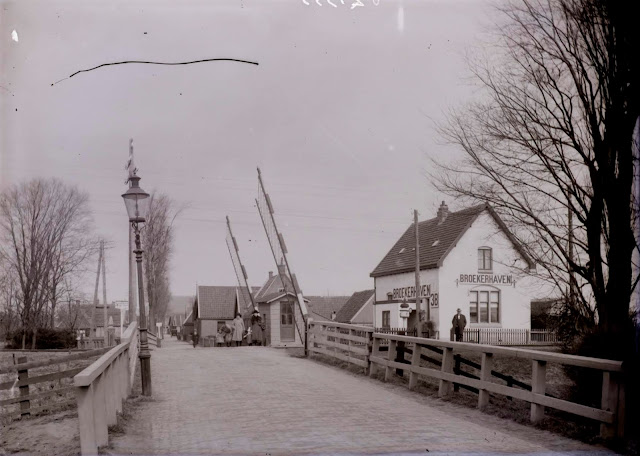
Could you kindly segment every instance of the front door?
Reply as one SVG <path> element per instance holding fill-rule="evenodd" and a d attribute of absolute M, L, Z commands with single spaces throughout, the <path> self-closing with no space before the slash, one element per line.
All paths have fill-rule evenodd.
<path fill-rule="evenodd" d="M 295 335 L 293 307 L 293 303 L 288 301 L 280 302 L 280 337 L 281 341 L 295 341 Z"/>

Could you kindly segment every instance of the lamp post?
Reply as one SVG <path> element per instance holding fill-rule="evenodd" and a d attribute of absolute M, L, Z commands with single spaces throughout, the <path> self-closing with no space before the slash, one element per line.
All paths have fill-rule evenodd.
<path fill-rule="evenodd" d="M 145 223 L 149 205 L 149 194 L 145 192 L 139 186 L 140 177 L 136 176 L 135 170 L 129 178 L 130 187 L 122 196 L 124 200 L 130 222 L 135 234 L 135 250 L 132 252 L 136 255 L 138 287 L 138 298 L 140 318 L 139 317 L 140 349 L 139 356 L 141 368 L 142 394 L 146 396 L 151 396 L 152 392 L 151 383 L 150 351 L 149 351 L 147 335 L 147 324 L 145 312 L 142 264 L 142 255 L 143 251 L 141 247 L 139 223 Z"/>

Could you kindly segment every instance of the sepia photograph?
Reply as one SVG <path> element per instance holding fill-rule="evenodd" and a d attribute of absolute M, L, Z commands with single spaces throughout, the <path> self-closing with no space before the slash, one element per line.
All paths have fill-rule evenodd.
<path fill-rule="evenodd" d="M 0 456 L 99 455 L 333 456 L 640 455 L 640 25 L 633 0 L 0 0 Z"/>

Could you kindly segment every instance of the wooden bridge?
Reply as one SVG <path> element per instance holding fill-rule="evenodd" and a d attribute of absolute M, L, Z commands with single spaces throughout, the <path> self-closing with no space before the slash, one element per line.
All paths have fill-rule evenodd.
<path fill-rule="evenodd" d="M 486 408 L 490 395 L 508 396 L 529 402 L 531 422 L 541 421 L 547 407 L 599 421 L 603 437 L 622 435 L 624 423 L 624 389 L 620 380 L 621 362 L 571 356 L 548 352 L 375 333 L 373 328 L 320 321 L 309 326 L 309 358 L 292 357 L 282 350 L 260 347 L 204 348 L 169 339 L 152 353 L 154 400 L 140 403 L 124 435 L 108 437 L 108 426 L 115 424 L 133 385 L 138 346 L 138 334 L 134 323 L 127 329 L 120 343 L 74 377 L 82 454 L 97 454 L 98 448 L 109 443 L 113 454 L 259 454 L 395 453 L 404 451 L 489 452 L 514 453 L 592 451 L 597 448 L 527 426 L 411 392 L 421 382 L 436 381 L 440 398 L 451 397 L 458 387 L 478 392 L 477 408 Z M 601 407 L 589 407 L 545 394 L 547 364 L 568 365 L 602 372 Z M 531 361 L 531 381 L 511 379 L 492 368 L 499 357 L 514 357 Z M 358 375 L 312 360 L 317 355 L 345 361 L 362 370 Z M 408 380 L 405 387 L 375 380 L 397 378 L 399 373 Z M 471 353 L 482 357 L 479 363 L 464 357 Z"/>

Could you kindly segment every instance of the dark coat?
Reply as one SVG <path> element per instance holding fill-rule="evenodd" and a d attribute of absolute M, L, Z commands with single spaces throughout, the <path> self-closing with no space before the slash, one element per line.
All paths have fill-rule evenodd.
<path fill-rule="evenodd" d="M 458 314 L 454 315 L 452 322 L 453 327 L 456 334 L 462 334 L 466 325 L 466 319 L 465 315 L 461 313 L 458 319 Z"/>
<path fill-rule="evenodd" d="M 263 338 L 263 332 L 264 328 L 262 324 L 258 321 L 254 321 L 251 327 L 251 337 L 252 341 L 257 341 L 262 342 Z"/>

